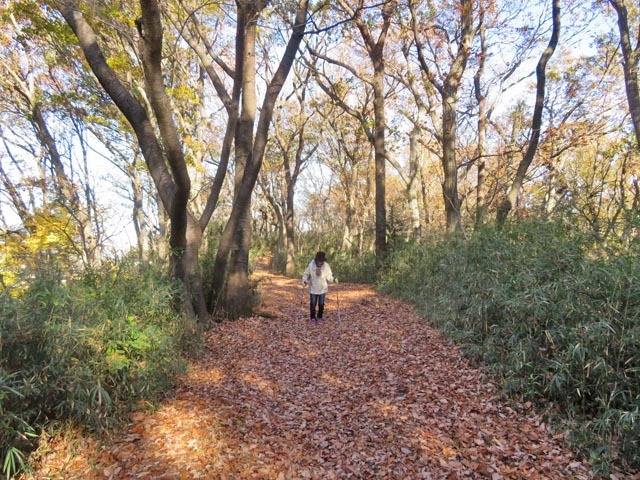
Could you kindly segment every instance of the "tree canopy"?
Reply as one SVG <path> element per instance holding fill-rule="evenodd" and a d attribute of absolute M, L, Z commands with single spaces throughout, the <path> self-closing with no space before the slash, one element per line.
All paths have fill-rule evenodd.
<path fill-rule="evenodd" d="M 536 216 L 561 217 L 592 231 L 604 241 L 626 242 L 638 234 L 632 222 L 638 206 L 637 49 L 632 27 L 639 11 L 623 2 L 503 2 L 491 0 L 440 2 L 414 0 L 374 2 L 277 1 L 200 3 L 196 1 L 130 2 L 55 0 L 45 2 L 17 0 L 2 5 L 0 100 L 2 234 L 5 247 L 64 230 L 58 246 L 70 264 L 95 268 L 115 251 L 167 261 L 172 275 L 183 281 L 186 312 L 201 319 L 219 310 L 235 318 L 248 308 L 248 254 L 257 237 L 273 241 L 275 267 L 293 275 L 301 238 L 310 233 L 356 255 L 371 251 L 382 261 L 391 238 L 418 239 L 441 231 L 468 232 L 488 222 Z M 3 271 L 16 267 L 15 253 L 3 255 Z M 4 274 L 7 287 L 19 280 Z"/>

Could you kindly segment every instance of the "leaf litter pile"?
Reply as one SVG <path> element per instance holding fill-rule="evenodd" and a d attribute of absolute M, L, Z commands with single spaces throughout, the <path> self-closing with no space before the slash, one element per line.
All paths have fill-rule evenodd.
<path fill-rule="evenodd" d="M 154 411 L 134 414 L 128 429 L 110 442 L 85 439 L 72 447 L 53 444 L 47 453 L 41 453 L 33 478 L 187 479 L 195 478 L 228 479 L 525 479 L 590 478 L 588 467 L 563 446 L 563 434 L 554 432 L 530 407 L 498 401 L 496 389 L 479 370 L 470 366 L 455 347 L 405 305 L 359 285 L 340 284 L 327 294 L 325 318 L 318 326 L 308 322 L 308 298 L 297 280 L 265 274 L 260 283 L 263 300 L 259 316 L 218 324 L 207 333 L 205 354 L 181 380 L 177 389 Z"/>

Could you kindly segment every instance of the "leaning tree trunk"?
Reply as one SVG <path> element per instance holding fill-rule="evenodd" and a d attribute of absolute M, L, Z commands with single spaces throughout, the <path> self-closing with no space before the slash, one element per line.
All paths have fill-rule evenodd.
<path fill-rule="evenodd" d="M 199 274 L 192 261 L 186 234 L 188 221 L 187 204 L 190 192 L 190 180 L 173 120 L 170 103 L 164 88 L 161 66 L 162 54 L 162 28 L 158 6 L 155 0 L 141 0 L 142 18 L 136 23 L 141 31 L 141 52 L 149 96 L 157 119 L 163 142 L 162 147 L 146 111 L 134 95 L 130 93 L 108 64 L 100 48 L 96 34 L 77 8 L 72 0 L 61 0 L 57 2 L 61 13 L 77 37 L 88 64 L 100 83 L 133 128 L 158 194 L 169 215 L 171 223 L 170 237 L 172 276 L 182 279 L 185 290 L 185 301 L 195 295 L 189 290 L 201 282 L 193 281 Z M 187 311 L 204 312 L 202 305 L 185 305 Z M 203 298 L 197 292 L 194 298 Z"/>
<path fill-rule="evenodd" d="M 536 92 L 536 99 L 532 123 L 530 140 L 526 151 L 518 166 L 517 171 L 512 184 L 505 198 L 498 207 L 497 216 L 497 221 L 498 225 L 503 225 L 516 202 L 521 188 L 524 182 L 527 171 L 533 159 L 539 143 L 545 95 L 546 73 L 546 67 L 549 60 L 552 56 L 558 43 L 560 31 L 560 0 L 553 0 L 552 9 L 553 26 L 551 38 L 546 48 L 540 58 L 536 70 L 537 85 Z"/>
<path fill-rule="evenodd" d="M 609 0 L 616 11 L 618 19 L 618 27 L 623 58 L 623 65 L 626 94 L 633 125 L 638 148 L 640 148 L 640 92 L 638 82 L 638 68 L 640 57 L 640 48 L 638 44 L 634 47 L 631 39 L 629 26 L 627 9 L 623 0 Z"/>

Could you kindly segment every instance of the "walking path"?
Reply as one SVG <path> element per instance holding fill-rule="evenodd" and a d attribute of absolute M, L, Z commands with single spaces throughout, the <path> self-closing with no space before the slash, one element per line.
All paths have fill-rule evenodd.
<path fill-rule="evenodd" d="M 108 446 L 80 448 L 68 458 L 64 473 L 57 472 L 58 478 L 167 479 L 484 479 L 590 479 L 587 467 L 562 446 L 562 434 L 556 434 L 527 406 L 504 403 L 496 398 L 497 391 L 479 369 L 472 368 L 455 348 L 403 303 L 384 297 L 361 285 L 341 284 L 328 293 L 325 321 L 312 326 L 307 319 L 307 297 L 297 280 L 263 274 L 260 291 L 263 298 L 259 316 L 216 325 L 206 336 L 206 354 L 185 374 L 175 392 L 153 413 L 137 413 L 127 431 Z M 53 466 L 46 457 L 34 478 L 51 478 Z"/>

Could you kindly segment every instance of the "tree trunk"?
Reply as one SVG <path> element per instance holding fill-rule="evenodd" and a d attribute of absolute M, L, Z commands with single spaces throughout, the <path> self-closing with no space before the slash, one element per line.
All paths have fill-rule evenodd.
<path fill-rule="evenodd" d="M 146 89 L 155 115 L 175 187 L 173 197 L 167 209 L 169 213 L 171 223 L 170 240 L 172 269 L 175 277 L 182 279 L 187 287 L 192 283 L 188 280 L 198 272 L 189 271 L 188 261 L 186 257 L 187 242 L 186 237 L 188 218 L 187 208 L 190 194 L 190 180 L 181 144 L 173 118 L 173 112 L 169 98 L 165 90 L 162 65 L 163 30 L 160 17 L 160 11 L 156 0 L 140 0 L 142 16 L 138 23 L 140 31 L 140 47 L 141 57 L 145 78 Z"/>
<path fill-rule="evenodd" d="M 249 314 L 252 308 L 251 293 L 249 287 L 249 252 L 251 244 L 251 199 L 248 200 L 244 213 L 239 220 L 236 232 L 237 234 L 230 256 L 228 277 L 223 308 L 228 317 L 234 319 Z"/>
<path fill-rule="evenodd" d="M 422 203 L 423 217 L 425 228 L 425 230 L 428 230 L 431 223 L 429 203 L 428 200 L 428 188 L 426 179 L 424 173 L 424 169 L 421 169 L 420 174 L 420 190 Z"/>
<path fill-rule="evenodd" d="M 489 117 L 487 109 L 487 99 L 486 95 L 482 90 L 482 79 L 485 69 L 487 55 L 486 32 L 484 20 L 484 2 L 481 2 L 480 7 L 479 33 L 480 41 L 480 51 L 478 68 L 474 77 L 474 92 L 476 100 L 478 104 L 478 120 L 477 125 L 478 131 L 476 155 L 477 182 L 476 189 L 476 204 L 475 227 L 477 228 L 482 225 L 485 209 L 485 187 L 486 171 L 485 152 L 486 136 Z"/>
<path fill-rule="evenodd" d="M 256 96 L 256 69 L 255 58 L 258 15 L 261 11 L 256 11 L 248 6 L 239 5 L 238 14 L 246 19 L 243 50 L 244 54 L 244 59 L 242 63 L 242 102 L 236 140 L 236 160 L 234 186 L 234 201 L 237 202 L 242 186 L 242 182 L 252 155 L 253 145 L 253 135 L 257 105 Z M 248 260 L 251 241 L 251 198 L 249 197 L 242 212 L 240 213 L 230 256 L 228 278 L 222 307 L 228 316 L 236 318 L 250 312 L 250 304 L 248 284 Z"/>
<path fill-rule="evenodd" d="M 428 79 L 438 91 L 442 100 L 442 161 L 444 180 L 442 185 L 446 220 L 446 228 L 448 232 L 462 231 L 462 221 L 460 207 L 460 200 L 458 195 L 457 176 L 456 144 L 457 140 L 457 107 L 459 91 L 462 77 L 465 71 L 475 33 L 473 26 L 473 3 L 469 0 L 460 0 L 460 36 L 458 50 L 442 83 L 438 82 L 424 56 L 423 47 L 419 39 L 419 31 L 416 20 L 415 5 L 412 1 L 409 5 L 412 19 L 413 32 L 416 43 L 419 62 Z"/>
<path fill-rule="evenodd" d="M 387 155 L 385 141 L 386 120 L 385 113 L 384 72 L 383 45 L 379 52 L 379 57 L 377 53 L 373 59 L 375 67 L 373 83 L 374 89 L 374 115 L 375 119 L 374 138 L 375 162 L 375 204 L 376 256 L 379 266 L 386 256 L 387 252 L 386 226 L 386 161 Z"/>
<path fill-rule="evenodd" d="M 169 219 L 165 208 L 157 193 L 157 191 L 154 199 L 158 210 L 158 230 L 157 235 L 155 238 L 155 251 L 158 258 L 167 261 L 169 257 L 168 245 Z"/>
<path fill-rule="evenodd" d="M 628 20 L 628 12 L 623 0 L 609 0 L 616 11 L 618 19 L 618 27 L 623 58 L 623 65 L 626 94 L 633 125 L 638 149 L 640 146 L 640 92 L 638 82 L 638 68 L 640 57 L 640 48 L 637 42 L 634 48 L 631 39 Z"/>
<path fill-rule="evenodd" d="M 214 276 L 212 284 L 212 297 L 215 301 L 220 298 L 234 237 L 238 229 L 242 230 L 245 226 L 242 221 L 250 208 L 251 196 L 262 164 L 275 103 L 288 75 L 303 37 L 307 19 L 308 0 L 299 0 L 293 30 L 279 66 L 268 86 L 261 110 L 252 151 L 245 168 L 240 187 L 236 194 L 234 204 L 228 221 L 224 229 L 214 264 Z M 240 272 L 235 268 L 232 282 L 230 277 L 224 308 L 230 311 L 236 311 L 239 306 L 227 304 L 246 297 L 248 293 L 248 263 L 246 263 L 246 272 Z M 256 55 L 252 49 L 247 55 Z M 243 142 L 242 137 L 238 136 L 237 141 Z M 238 263 L 237 268 L 244 267 Z M 255 71 L 251 72 L 255 79 Z M 236 262 L 242 262 L 240 257 Z"/>
<path fill-rule="evenodd" d="M 286 239 L 286 264 L 285 271 L 286 275 L 292 277 L 295 273 L 295 205 L 294 201 L 295 189 L 295 182 L 291 181 L 287 186 L 286 210 L 285 214 L 284 223 Z"/>
<path fill-rule="evenodd" d="M 531 134 L 527 149 L 519 165 L 512 184 L 505 198 L 498 207 L 497 216 L 497 221 L 498 225 L 503 225 L 509 213 L 515 204 L 525 179 L 526 173 L 535 155 L 539 141 L 542 121 L 542 116 L 545 98 L 546 70 L 547 63 L 553 54 L 558 43 L 560 31 L 560 0 L 553 0 L 552 9 L 553 26 L 551 38 L 536 67 L 536 79 L 537 83 L 536 94 L 536 99 L 532 121 Z"/>
<path fill-rule="evenodd" d="M 349 176 L 344 189 L 345 199 L 345 227 L 343 233 L 341 245 L 342 249 L 354 251 L 354 217 L 355 219 L 354 185 L 356 185 L 357 170 L 355 167 L 356 163 L 349 153 L 348 155 L 351 162 L 351 168 L 349 172 Z"/>
<path fill-rule="evenodd" d="M 195 218 L 189 213 L 188 218 L 186 234 L 186 246 L 183 261 L 186 274 L 184 281 L 186 286 L 184 292 L 189 296 L 186 303 L 187 308 L 191 309 L 200 321 L 207 319 L 209 315 L 199 262 L 199 253 L 202 242 L 203 231 Z"/>
<path fill-rule="evenodd" d="M 287 157 L 283 163 L 285 170 L 285 177 L 287 189 L 286 196 L 284 225 L 286 237 L 286 263 L 285 272 L 287 276 L 295 276 L 295 190 L 300 173 L 304 163 L 312 154 L 306 155 L 304 153 L 306 143 L 305 134 L 308 117 L 301 124 L 297 134 L 297 143 L 295 155 L 295 161 L 292 172 Z M 300 105 L 300 119 L 304 115 L 306 102 L 306 94 L 312 72 L 308 69 L 306 78 L 300 80 L 302 84 L 300 87 L 298 97 Z M 317 146 L 313 148 L 314 152 Z"/>
<path fill-rule="evenodd" d="M 458 194 L 457 181 L 456 141 L 457 119 L 456 111 L 457 105 L 457 88 L 454 92 L 446 90 L 443 99 L 442 138 L 443 142 L 442 163 L 444 175 L 443 189 L 443 193 L 445 205 L 446 227 L 448 232 L 462 231 L 462 225 L 460 207 L 460 202 Z"/>
<path fill-rule="evenodd" d="M 285 219 L 280 215 L 277 222 L 277 230 L 276 249 L 272 263 L 272 270 L 275 272 L 280 273 L 284 270 L 286 274 L 286 270 L 288 246 L 287 237 L 287 230 L 285 226 Z"/>
<path fill-rule="evenodd" d="M 411 225 L 411 237 L 417 239 L 421 237 L 421 229 L 420 212 L 418 196 L 419 195 L 418 186 L 418 176 L 420 169 L 422 153 L 419 139 L 423 132 L 418 124 L 419 120 L 414 123 L 414 127 L 409 134 L 409 174 L 406 189 L 406 194 L 410 211 Z"/>
<path fill-rule="evenodd" d="M 386 223 L 386 166 L 387 156 L 385 138 L 386 121 L 385 114 L 385 93 L 384 89 L 385 69 L 384 49 L 388 31 L 391 24 L 391 19 L 397 7 L 397 1 L 386 1 L 382 7 L 382 23 L 377 40 L 373 38 L 367 24 L 361 15 L 361 10 L 356 11 L 354 19 L 362 37 L 373 65 L 374 71 L 372 84 L 374 92 L 374 113 L 375 123 L 373 137 L 373 143 L 375 154 L 375 248 L 377 262 L 380 266 L 387 254 Z"/>
<path fill-rule="evenodd" d="M 195 280 L 200 271 L 193 269 L 197 262 L 193 262 L 193 246 L 187 243 L 187 225 L 189 221 L 187 207 L 190 191 L 190 182 L 179 139 L 173 122 L 171 106 L 165 91 L 161 67 L 162 53 L 162 28 L 158 6 L 155 0 L 141 0 L 142 18 L 136 23 L 141 31 L 141 52 L 149 96 L 161 134 L 164 148 L 160 144 L 146 111 L 136 98 L 127 90 L 107 63 L 98 43 L 95 33 L 71 0 L 61 0 L 59 4 L 61 13 L 76 35 L 89 65 L 104 89 L 132 126 L 159 196 L 170 218 L 171 223 L 170 238 L 172 273 L 176 278 L 180 278 L 187 289 L 202 282 Z M 188 312 L 202 312 L 199 305 L 184 305 Z M 193 296 L 200 298 L 200 292 L 188 292 L 184 300 L 188 300 Z M 167 167 L 168 162 L 171 172 Z"/>
<path fill-rule="evenodd" d="M 142 179 L 136 167 L 137 160 L 137 154 L 134 163 L 129 166 L 127 170 L 131 186 L 132 198 L 133 203 L 132 218 L 137 240 L 138 252 L 138 258 L 141 260 L 149 260 L 150 243 L 149 232 L 144 214 L 144 192 L 142 184 Z"/>

